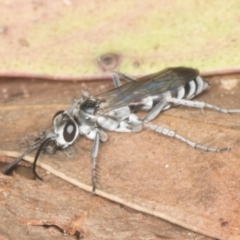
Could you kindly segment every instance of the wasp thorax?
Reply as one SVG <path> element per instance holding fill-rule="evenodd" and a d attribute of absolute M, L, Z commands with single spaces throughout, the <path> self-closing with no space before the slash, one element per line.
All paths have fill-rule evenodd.
<path fill-rule="evenodd" d="M 85 131 L 82 132 L 84 133 L 87 131 L 88 133 L 90 128 L 91 129 L 95 127 L 96 121 L 96 117 L 95 115 L 98 109 L 98 103 L 96 100 L 90 99 L 86 99 L 79 107 L 79 109 L 76 109 L 73 111 L 74 121 L 78 124 L 80 132 L 81 132 L 82 127 L 85 128 L 89 129 Z"/>
<path fill-rule="evenodd" d="M 89 114 L 94 115 L 96 112 L 98 108 L 98 102 L 94 100 L 90 99 L 87 100 L 81 104 L 80 109 L 81 110 L 86 113 Z"/>
<path fill-rule="evenodd" d="M 55 141 L 57 145 L 62 147 L 63 148 L 67 147 L 73 143 L 76 139 L 78 135 L 78 127 L 76 123 L 68 112 L 64 112 L 60 111 L 59 113 L 54 116 L 53 120 L 53 124 L 54 132 L 57 136 Z"/>

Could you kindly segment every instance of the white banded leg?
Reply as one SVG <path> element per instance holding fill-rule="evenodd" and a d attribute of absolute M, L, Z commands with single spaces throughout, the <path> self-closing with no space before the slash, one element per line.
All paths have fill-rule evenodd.
<path fill-rule="evenodd" d="M 144 123 L 144 127 L 145 126 L 156 132 L 167 136 L 176 138 L 185 143 L 191 146 L 191 147 L 200 149 L 205 151 L 214 152 L 220 152 L 232 149 L 230 147 L 222 148 L 210 148 L 206 146 L 198 144 L 194 142 L 189 140 L 190 139 L 185 138 L 182 136 L 177 134 L 173 131 L 166 128 L 161 127 L 153 124 L 151 123 Z"/>
<path fill-rule="evenodd" d="M 117 72 L 113 72 L 112 76 L 114 87 L 115 85 L 115 88 L 121 87 L 122 85 L 121 81 L 119 80 L 122 79 L 123 79 L 127 82 L 131 82 L 135 81 L 135 80 L 121 73 Z"/>
<path fill-rule="evenodd" d="M 148 113 L 142 120 L 144 122 L 148 122 L 152 120 L 161 112 L 164 107 L 166 103 L 166 101 L 167 100 L 163 99 L 159 101 L 160 102 L 156 104 Z"/>
<path fill-rule="evenodd" d="M 92 192 L 95 193 L 96 185 L 96 160 L 98 155 L 99 145 L 100 135 L 98 131 L 97 130 L 94 140 L 91 152 L 92 166 L 92 185 L 93 187 Z"/>
<path fill-rule="evenodd" d="M 207 108 L 220 112 L 228 114 L 229 113 L 240 113 L 240 109 L 227 109 L 223 108 L 213 105 L 204 102 L 188 100 L 182 99 L 180 99 L 168 97 L 166 99 L 167 102 L 175 103 L 174 104 L 186 106 L 198 108 Z"/>

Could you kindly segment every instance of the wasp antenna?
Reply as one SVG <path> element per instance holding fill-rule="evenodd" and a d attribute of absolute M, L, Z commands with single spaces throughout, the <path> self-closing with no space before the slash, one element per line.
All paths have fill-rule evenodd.
<path fill-rule="evenodd" d="M 41 151 L 46 144 L 51 141 L 54 141 L 50 138 L 46 138 L 39 147 L 35 156 L 34 161 L 32 166 L 33 170 L 33 172 L 34 176 L 40 180 L 44 181 L 43 180 L 37 173 L 36 170 L 36 164 Z"/>
<path fill-rule="evenodd" d="M 0 172 L 4 174 L 6 174 L 20 162 L 24 157 L 25 156 L 31 152 L 38 147 L 34 145 L 34 147 L 31 147 L 27 150 L 21 155 L 13 161 L 7 165 L 3 168 L 2 168 Z"/>
<path fill-rule="evenodd" d="M 12 162 L 7 165 L 3 168 L 1 169 L 1 173 L 6 174 L 8 172 L 20 162 L 25 156 L 33 151 L 38 148 L 40 144 L 42 144 L 45 140 L 50 138 L 53 139 L 56 137 L 56 134 L 52 133 L 48 133 L 46 137 L 37 142 L 29 148 L 22 154 Z"/>

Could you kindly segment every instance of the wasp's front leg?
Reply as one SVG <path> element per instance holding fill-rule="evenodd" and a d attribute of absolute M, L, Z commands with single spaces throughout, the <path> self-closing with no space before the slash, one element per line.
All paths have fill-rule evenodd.
<path fill-rule="evenodd" d="M 92 184 L 93 188 L 92 189 L 92 193 L 95 193 L 96 185 L 96 160 L 98 155 L 99 147 L 100 135 L 99 131 L 96 131 L 96 133 L 93 144 L 91 152 L 92 166 Z"/>

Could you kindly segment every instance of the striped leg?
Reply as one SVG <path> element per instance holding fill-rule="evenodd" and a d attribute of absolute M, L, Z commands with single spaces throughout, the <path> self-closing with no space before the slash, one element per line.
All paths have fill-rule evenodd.
<path fill-rule="evenodd" d="M 160 113 L 164 107 L 166 103 L 165 99 L 163 99 L 159 101 L 148 113 L 142 120 L 142 121 L 146 123 L 147 122 L 151 121 L 152 120 L 159 114 L 160 114 Z"/>
<path fill-rule="evenodd" d="M 100 135 L 98 131 L 97 130 L 93 145 L 91 152 L 92 166 L 92 187 L 93 185 L 92 193 L 95 193 L 96 185 L 96 161 L 98 153 L 99 147 Z"/>
<path fill-rule="evenodd" d="M 173 131 L 166 128 L 161 127 L 153 124 L 151 123 L 144 123 L 144 126 L 151 129 L 152 130 L 156 132 L 164 135 L 167 136 L 176 138 L 185 143 L 189 145 L 194 148 L 200 149 L 205 151 L 214 152 L 220 152 L 232 149 L 230 147 L 220 148 L 210 148 L 206 146 L 198 144 L 185 138 L 182 136 L 177 134 Z"/>
<path fill-rule="evenodd" d="M 213 105 L 209 104 L 204 102 L 196 101 L 181 99 L 173 98 L 169 97 L 165 99 L 167 100 L 166 101 L 170 103 L 173 103 L 177 105 L 181 105 L 190 107 L 201 108 L 207 108 L 220 112 L 228 114 L 231 113 L 240 113 L 240 109 L 227 109 L 223 108 Z"/>

